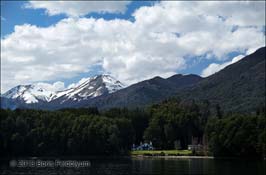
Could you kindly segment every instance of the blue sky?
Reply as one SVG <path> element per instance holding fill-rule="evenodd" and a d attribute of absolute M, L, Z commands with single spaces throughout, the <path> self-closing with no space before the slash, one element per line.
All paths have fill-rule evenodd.
<path fill-rule="evenodd" d="M 66 17 L 64 16 L 66 15 L 59 15 L 50 17 L 46 15 L 44 9 L 35 9 L 37 10 L 23 8 L 24 5 L 26 1 L 1 1 L 1 17 L 5 19 L 1 21 L 1 38 L 5 36 L 14 32 L 14 26 L 17 25 L 22 25 L 26 23 L 31 24 L 33 24 L 42 27 L 46 27 L 52 25 L 56 23 L 60 20 Z"/>
<path fill-rule="evenodd" d="M 62 14 L 57 15 L 53 16 L 49 16 L 45 14 L 45 9 L 30 9 L 24 8 L 25 3 L 27 3 L 27 1 L 1 1 L 1 17 L 5 19 L 1 21 L 1 38 L 8 34 L 14 32 L 14 26 L 17 25 L 21 25 L 26 23 L 36 25 L 42 27 L 46 27 L 55 24 L 62 19 L 67 17 L 66 15 Z M 94 12 L 90 13 L 85 17 L 103 18 L 107 20 L 111 20 L 116 18 L 123 19 L 134 20 L 131 15 L 135 10 L 142 6 L 150 6 L 155 3 L 157 2 L 155 1 L 140 1 L 138 2 L 131 2 L 127 7 L 127 9 L 125 13 L 112 14 L 113 13 L 105 13 L 101 14 Z"/>
<path fill-rule="evenodd" d="M 54 2 L 6 1 L 1 1 L 1 57 L 2 64 L 1 71 L 2 75 L 1 90 L 5 91 L 15 85 L 39 82 L 53 83 L 57 81 L 64 81 L 65 87 L 81 78 L 103 73 L 109 73 L 123 82 L 130 84 L 155 76 L 167 77 L 175 73 L 192 74 L 207 76 L 234 62 L 235 57 L 241 58 L 261 46 L 265 45 L 265 11 L 258 2 L 245 3 L 241 2 L 228 3 L 224 2 L 171 2 L 149 1 L 117 2 L 78 2 L 74 4 L 67 2 L 60 4 Z M 257 12 L 253 19 L 251 15 Z"/>

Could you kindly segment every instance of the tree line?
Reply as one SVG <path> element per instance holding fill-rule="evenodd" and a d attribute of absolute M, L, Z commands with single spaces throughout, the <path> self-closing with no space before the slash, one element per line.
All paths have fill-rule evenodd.
<path fill-rule="evenodd" d="M 205 101 L 200 102 L 190 101 L 185 102 L 175 99 L 170 99 L 158 104 L 153 105 L 145 109 L 138 109 L 130 110 L 126 108 L 115 108 L 100 112 L 97 108 L 65 109 L 54 111 L 33 110 L 27 109 L 5 110 L 1 109 L 0 114 L 0 156 L 67 156 L 71 155 L 75 156 L 102 155 L 123 155 L 128 154 L 133 143 L 148 142 L 152 141 L 153 145 L 156 149 L 186 149 L 191 142 L 191 138 L 197 138 L 200 144 L 204 144 L 208 147 L 209 153 L 215 156 L 240 156 L 265 157 L 266 153 L 266 126 L 265 107 L 259 108 L 256 114 L 223 114 L 222 109 L 217 105 L 215 110 L 211 110 L 209 102 Z"/>

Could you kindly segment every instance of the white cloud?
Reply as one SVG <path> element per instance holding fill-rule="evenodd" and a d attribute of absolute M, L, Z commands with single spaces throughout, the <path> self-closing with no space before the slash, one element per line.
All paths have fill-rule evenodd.
<path fill-rule="evenodd" d="M 36 86 L 40 88 L 42 88 L 48 91 L 54 92 L 62 90 L 66 89 L 65 88 L 64 82 L 58 81 L 56 82 L 51 84 L 47 83 L 35 83 Z"/>
<path fill-rule="evenodd" d="M 232 64 L 235 63 L 240 60 L 245 56 L 243 55 L 239 55 L 235 57 L 232 60 L 221 64 L 213 63 L 208 66 L 208 67 L 203 70 L 201 76 L 203 77 L 207 77 L 219 71 Z"/>
<path fill-rule="evenodd" d="M 265 45 L 265 36 L 262 29 L 265 25 L 264 20 L 265 9 L 260 8 L 262 2 L 251 2 L 247 3 L 241 2 L 187 2 L 175 1 L 167 2 L 163 1 L 150 7 L 142 7 L 135 11 L 133 15 L 136 21 L 117 19 L 109 20 L 89 18 L 71 18 L 64 19 L 54 25 L 45 28 L 27 24 L 16 26 L 14 32 L 1 40 L 1 51 L 2 67 L 1 71 L 2 81 L 2 90 L 6 90 L 18 84 L 22 84 L 39 81 L 53 81 L 76 76 L 77 74 L 90 71 L 94 65 L 101 65 L 105 73 L 109 73 L 123 82 L 128 84 L 143 80 L 157 75 L 166 77 L 186 68 L 187 64 L 186 55 L 190 57 L 208 55 L 207 59 L 214 58 L 225 61 L 228 59 L 228 54 L 234 51 L 243 52 L 247 50 L 253 50 Z M 249 19 L 252 11 L 257 21 Z M 232 7 L 237 13 L 236 15 L 233 10 L 229 11 Z"/>
<path fill-rule="evenodd" d="M 77 1 L 79 2 L 71 1 L 29 1 L 25 6 L 26 8 L 39 9 L 45 9 L 47 14 L 51 16 L 61 14 L 65 14 L 69 16 L 73 16 L 77 17 L 79 16 L 83 16 L 92 12 L 103 13 L 123 13 L 126 11 L 127 5 L 131 2 L 127 1 Z"/>
<path fill-rule="evenodd" d="M 218 15 L 226 19 L 226 23 L 229 25 L 237 25 L 241 26 L 256 25 L 265 25 L 265 1 L 256 1 L 258 2 L 250 1 L 237 1 L 239 2 L 233 1 L 226 2 L 218 1 L 208 1 L 204 3 L 199 3 L 200 9 L 203 10 L 203 9 L 207 11 L 209 15 Z"/>

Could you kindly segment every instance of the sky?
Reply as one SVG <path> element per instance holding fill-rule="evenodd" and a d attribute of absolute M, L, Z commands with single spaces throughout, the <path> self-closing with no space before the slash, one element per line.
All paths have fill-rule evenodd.
<path fill-rule="evenodd" d="M 50 89 L 59 90 L 65 89 L 71 84 L 78 82 L 82 78 L 102 74 L 110 74 L 125 84 L 129 85 L 156 76 L 160 76 L 165 78 L 178 73 L 185 74 L 197 74 L 204 77 L 209 76 L 229 65 L 240 60 L 246 55 L 265 45 L 265 1 L 234 1 L 230 2 L 220 1 L 100 1 L 1 1 L 1 94 L 15 86 L 22 84 L 29 84 L 41 82 Z"/>

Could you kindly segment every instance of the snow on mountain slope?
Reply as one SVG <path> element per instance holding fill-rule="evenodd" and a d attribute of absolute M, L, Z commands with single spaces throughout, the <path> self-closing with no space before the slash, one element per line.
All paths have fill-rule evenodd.
<path fill-rule="evenodd" d="M 111 76 L 107 75 L 102 75 L 103 82 L 108 90 L 110 94 L 111 93 L 112 93 L 125 87 L 125 85 L 121 83 L 121 82 L 115 79 Z"/>
<path fill-rule="evenodd" d="M 11 99 L 18 99 L 23 101 L 28 104 L 33 103 L 37 103 L 41 101 L 48 102 L 52 99 L 50 98 L 55 95 L 55 92 L 52 91 L 46 88 L 40 84 L 33 84 L 31 85 L 20 85 L 13 88 L 8 91 L 2 95 L 3 97 Z"/>
<path fill-rule="evenodd" d="M 75 101 L 79 101 L 97 97 L 105 94 L 112 93 L 125 87 L 122 83 L 111 76 L 109 75 L 100 75 L 90 78 L 84 78 L 77 83 L 78 84 L 73 84 L 70 86 L 71 88 L 58 92 L 57 93 L 53 98 L 54 99 L 60 99 L 61 103 L 71 100 Z"/>
<path fill-rule="evenodd" d="M 6 92 L 1 96 L 9 99 L 13 99 L 20 100 L 25 103 L 28 104 L 43 102 L 50 102 L 54 100 L 58 100 L 61 104 L 67 101 L 79 101 L 88 99 L 96 97 L 105 94 L 112 93 L 125 87 L 121 82 L 109 75 L 98 75 L 98 76 L 86 78 L 82 78 L 80 81 L 75 84 L 71 84 L 68 88 L 63 90 L 57 91 L 54 89 L 50 88 L 44 83 L 38 83 L 30 85 L 20 85 L 13 88 Z"/>

